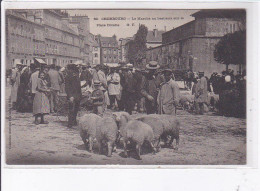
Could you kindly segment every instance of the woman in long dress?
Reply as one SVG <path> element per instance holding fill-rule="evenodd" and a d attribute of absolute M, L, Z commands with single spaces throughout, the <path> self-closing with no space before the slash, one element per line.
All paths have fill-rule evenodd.
<path fill-rule="evenodd" d="M 45 74 L 42 72 L 39 73 L 39 79 L 38 77 L 36 92 L 33 103 L 33 114 L 35 117 L 35 123 L 36 125 L 41 124 L 48 124 L 48 122 L 46 121 L 44 121 L 44 115 L 49 114 L 50 112 L 50 105 L 48 97 L 50 93 L 50 90 L 47 85 L 47 81 L 45 79 Z M 41 120 L 39 123 L 38 119 L 40 116 Z"/>

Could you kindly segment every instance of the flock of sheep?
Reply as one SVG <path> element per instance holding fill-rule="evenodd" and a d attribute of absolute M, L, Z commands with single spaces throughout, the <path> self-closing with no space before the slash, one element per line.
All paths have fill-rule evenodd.
<path fill-rule="evenodd" d="M 180 123 L 176 116 L 168 115 L 162 115 L 152 114 L 134 118 L 125 112 L 114 112 L 111 116 L 107 116 L 101 117 L 97 115 L 92 113 L 83 115 L 79 120 L 79 125 L 80 135 L 87 149 L 91 152 L 93 151 L 93 143 L 96 142 L 100 153 L 101 154 L 104 148 L 107 150 L 107 156 L 111 157 L 113 151 L 115 151 L 117 146 L 121 143 L 123 144 L 124 152 L 124 156 L 128 158 L 127 146 L 130 144 L 135 145 L 135 149 L 137 154 L 137 159 L 141 161 L 141 149 L 142 145 L 146 142 L 150 145 L 152 149 L 154 154 L 160 150 L 160 142 L 164 141 L 168 145 L 175 149 L 178 149 L 179 141 L 179 137 Z M 176 141 L 176 146 L 173 146 L 174 138 Z"/>

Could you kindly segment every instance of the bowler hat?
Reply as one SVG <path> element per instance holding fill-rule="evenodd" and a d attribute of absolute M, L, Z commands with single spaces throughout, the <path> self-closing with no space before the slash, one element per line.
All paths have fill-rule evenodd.
<path fill-rule="evenodd" d="M 146 65 L 146 68 L 151 70 L 154 69 L 158 69 L 160 67 L 156 61 L 150 61 L 149 64 Z"/>

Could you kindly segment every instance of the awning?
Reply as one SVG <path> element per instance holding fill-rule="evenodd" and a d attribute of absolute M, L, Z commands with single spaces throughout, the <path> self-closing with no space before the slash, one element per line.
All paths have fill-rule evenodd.
<path fill-rule="evenodd" d="M 116 67 L 121 66 L 117 63 L 104 63 L 105 66 L 112 67 Z"/>
<path fill-rule="evenodd" d="M 83 61 L 81 60 L 76 60 L 78 61 L 74 62 L 75 65 L 79 65 L 83 64 Z"/>
<path fill-rule="evenodd" d="M 44 62 L 43 60 L 39 58 L 35 58 L 36 61 L 41 64 L 45 64 L 45 60 Z"/>

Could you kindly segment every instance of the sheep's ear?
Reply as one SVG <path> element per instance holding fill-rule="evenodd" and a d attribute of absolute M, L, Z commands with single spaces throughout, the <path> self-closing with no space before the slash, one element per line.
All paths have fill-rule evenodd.
<path fill-rule="evenodd" d="M 130 120 L 130 116 L 126 115 L 127 114 L 123 114 L 120 116 L 125 117 L 126 121 L 128 122 Z"/>

